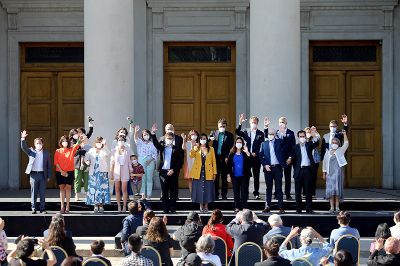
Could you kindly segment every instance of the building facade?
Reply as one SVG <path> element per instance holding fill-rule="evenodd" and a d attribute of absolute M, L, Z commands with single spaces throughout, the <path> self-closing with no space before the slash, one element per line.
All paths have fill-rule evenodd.
<path fill-rule="evenodd" d="M 30 186 L 22 171 L 26 159 L 19 150 L 19 134 L 22 129 L 27 129 L 32 137 L 43 136 L 50 151 L 54 151 L 59 137 L 71 128 L 84 125 L 88 114 L 95 119 L 95 136 L 102 135 L 111 143 L 115 130 L 127 124 L 126 117 L 133 116 L 135 122 L 146 128 L 157 122 L 160 128 L 167 122 L 172 122 L 179 133 L 194 128 L 206 132 L 214 128 L 219 117 L 227 118 L 231 130 L 236 124 L 240 113 L 259 116 L 261 120 L 268 115 L 276 128 L 278 116 L 284 115 L 289 119 L 289 127 L 295 131 L 310 125 L 316 125 L 322 133 L 327 130 L 329 121 L 346 112 L 349 118 L 351 147 L 348 153 L 349 166 L 346 171 L 346 185 L 350 187 L 369 187 L 400 188 L 399 142 L 394 138 L 400 133 L 400 10 L 397 0 L 227 0 L 83 0 L 0 0 L 0 139 L 3 149 L 0 159 L 0 189 L 14 189 Z"/>

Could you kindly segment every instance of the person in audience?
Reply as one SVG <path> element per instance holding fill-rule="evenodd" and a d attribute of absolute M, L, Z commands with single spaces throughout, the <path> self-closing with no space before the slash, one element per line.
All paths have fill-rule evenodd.
<path fill-rule="evenodd" d="M 277 214 L 273 214 L 268 218 L 268 222 L 271 227 L 271 229 L 264 235 L 263 239 L 263 243 L 265 243 L 269 240 L 271 240 L 274 236 L 279 235 L 286 237 L 288 236 L 292 228 L 284 226 L 281 217 Z M 300 241 L 297 235 L 291 239 L 292 248 L 299 248 L 300 246 Z"/>
<path fill-rule="evenodd" d="M 82 138 L 78 139 L 76 144 L 71 145 L 71 143 L 64 134 L 60 139 L 58 143 L 60 148 L 56 150 L 54 157 L 54 164 L 56 168 L 56 172 L 57 184 L 60 190 L 61 213 L 69 213 L 70 209 L 70 205 L 71 189 L 74 179 L 74 156 L 76 152 L 79 147 Z M 65 207 L 64 202 L 66 205 Z"/>
<path fill-rule="evenodd" d="M 48 242 L 50 246 L 58 246 L 64 249 L 68 255 L 69 256 L 77 256 L 76 251 L 76 247 L 72 238 L 71 238 L 66 235 L 65 224 L 63 217 L 57 216 L 53 216 L 52 220 L 49 227 L 48 236 L 45 238 L 47 243 Z"/>
<path fill-rule="evenodd" d="M 95 147 L 90 149 L 85 155 L 85 161 L 89 168 L 89 180 L 87 197 L 86 202 L 87 205 L 94 205 L 94 213 L 98 212 L 103 213 L 104 211 L 104 205 L 110 204 L 111 199 L 110 192 L 108 175 L 110 156 L 110 152 L 106 144 L 106 141 L 101 136 L 96 138 L 95 143 Z"/>
<path fill-rule="evenodd" d="M 0 265 L 7 265 L 7 257 L 8 241 L 6 233 L 4 230 L 5 225 L 5 221 L 1 218 L 0 219 Z"/>
<path fill-rule="evenodd" d="M 368 260 L 368 266 L 376 266 L 380 265 L 391 266 L 396 266 L 400 265 L 400 240 L 397 238 L 393 237 L 389 237 L 386 241 L 386 243 L 383 238 L 376 240 L 374 252 L 371 254 Z M 379 250 L 383 249 L 383 247 L 386 253 L 385 255 L 379 255 Z"/>
<path fill-rule="evenodd" d="M 312 181 L 312 185 L 311 190 L 313 198 L 317 197 L 316 196 L 316 188 L 317 178 L 318 174 L 319 164 L 321 161 L 321 156 L 317 146 L 316 148 L 312 150 L 312 155 L 314 160 L 315 166 L 316 171 L 313 172 Z M 314 125 L 310 127 L 307 127 L 303 130 L 306 132 L 306 136 L 307 142 L 311 142 L 314 138 L 312 135 L 312 132 L 315 132 L 315 138 L 320 139 L 322 139 L 320 135 L 317 131 Z M 305 192 L 303 194 L 305 197 Z"/>
<path fill-rule="evenodd" d="M 334 258 L 334 265 L 337 266 L 352 266 L 354 265 L 353 260 L 351 253 L 345 250 L 340 250 L 336 252 Z"/>
<path fill-rule="evenodd" d="M 150 208 L 150 207 L 147 201 L 143 198 L 141 199 L 143 200 L 138 200 L 129 202 L 128 207 L 128 209 L 129 215 L 123 219 L 122 224 L 123 222 L 123 227 L 121 233 L 121 244 L 124 249 L 125 255 L 128 255 L 130 251 L 128 246 L 128 242 L 127 241 L 130 235 L 136 232 L 137 228 L 142 225 L 143 221 L 143 215 L 144 211 Z"/>
<path fill-rule="evenodd" d="M 182 140 L 186 140 L 183 144 L 182 149 L 187 152 L 186 153 L 186 159 L 184 165 L 184 178 L 186 181 L 188 185 L 189 190 L 190 194 L 192 190 L 192 176 L 190 175 L 194 162 L 195 158 L 191 158 L 190 156 L 190 152 L 197 142 L 198 145 L 200 139 L 200 135 L 199 134 L 196 130 L 192 129 L 189 133 L 187 138 L 184 133 L 181 134 Z"/>
<path fill-rule="evenodd" d="M 168 232 L 165 224 L 160 217 L 155 217 L 151 219 L 146 236 L 143 239 L 143 243 L 148 246 L 155 248 L 160 254 L 163 265 L 168 266 L 173 266 L 171 255 L 173 245 L 173 241 Z"/>
<path fill-rule="evenodd" d="M 199 239 L 202 234 L 203 227 L 199 215 L 193 211 L 188 214 L 185 224 L 179 228 L 173 235 L 173 239 L 179 242 L 181 249 L 181 257 L 183 258 L 190 253 L 196 252 L 196 243 Z"/>
<path fill-rule="evenodd" d="M 347 133 L 349 130 L 348 123 L 348 119 L 347 115 L 343 114 L 341 117 L 341 121 L 343 124 L 343 130 L 338 130 L 338 122 L 335 120 L 331 120 L 329 124 L 329 126 L 330 132 L 323 135 L 322 139 L 321 150 L 321 156 L 322 160 L 325 156 L 325 153 L 331 149 L 332 141 L 335 137 L 336 138 L 341 142 L 339 143 L 343 143 L 343 134 L 340 133 L 344 130 Z"/>
<path fill-rule="evenodd" d="M 330 243 L 333 247 L 334 246 L 337 240 L 342 236 L 348 234 L 352 235 L 358 239 L 360 239 L 360 235 L 358 230 L 349 226 L 350 220 L 351 222 L 351 217 L 350 213 L 345 211 L 341 211 L 337 216 L 338 223 L 340 226 L 339 228 L 332 230 L 331 234 L 330 235 Z"/>
<path fill-rule="evenodd" d="M 137 234 L 141 237 L 145 236 L 147 232 L 149 224 L 152 218 L 155 217 L 155 212 L 149 209 L 145 211 L 143 215 L 143 221 L 142 225 L 137 227 L 136 231 L 136 235 Z"/>
<path fill-rule="evenodd" d="M 248 198 L 249 181 L 251 174 L 251 163 L 250 159 L 251 155 L 242 137 L 237 137 L 235 141 L 235 145 L 232 149 L 228 157 L 227 167 L 228 177 L 228 182 L 232 182 L 233 186 L 234 197 L 235 207 L 234 212 L 236 213 L 246 207 Z"/>
<path fill-rule="evenodd" d="M 276 240 L 272 239 L 270 239 L 265 243 L 264 248 L 265 256 L 266 254 L 267 259 L 262 262 L 259 262 L 254 265 L 256 266 L 289 266 L 291 265 L 290 261 L 279 256 L 279 244 Z"/>
<path fill-rule="evenodd" d="M 223 216 L 222 212 L 218 209 L 215 209 L 212 213 L 206 226 L 204 226 L 203 230 L 202 235 L 206 235 L 217 236 L 223 239 L 225 242 L 227 246 L 227 253 L 228 257 L 232 257 L 232 252 L 234 245 L 233 240 L 231 235 L 227 233 L 226 228 L 226 227 L 223 223 Z"/>
<path fill-rule="evenodd" d="M 142 184 L 142 179 L 145 173 L 144 170 L 143 166 L 138 162 L 138 159 L 136 155 L 131 155 L 130 157 L 130 161 L 132 165 L 132 171 L 130 174 L 130 184 L 133 194 L 137 196 L 139 195 L 141 190 Z M 146 195 L 146 192 L 142 194 Z"/>
<path fill-rule="evenodd" d="M 64 259 L 60 266 L 82 266 L 82 262 L 81 258 L 73 256 L 69 256 L 65 259 Z"/>
<path fill-rule="evenodd" d="M 264 141 L 264 132 L 258 129 L 259 118 L 255 116 L 252 116 L 249 121 L 250 123 L 250 130 L 242 130 L 242 124 L 247 120 L 244 114 L 239 115 L 239 124 L 235 131 L 236 134 L 244 139 L 247 147 L 251 154 L 250 159 L 251 166 L 254 183 L 254 189 L 253 194 L 256 199 L 260 199 L 259 188 L 259 180 L 261 164 L 259 158 L 259 154 L 261 145 Z"/>
<path fill-rule="evenodd" d="M 51 223 L 56 223 L 60 220 L 63 220 L 64 226 L 65 227 L 65 221 L 63 215 L 59 213 L 56 213 L 56 214 L 52 216 L 52 220 Z M 67 230 L 65 229 L 65 234 L 67 238 L 71 238 L 72 240 L 72 232 L 69 230 Z M 45 229 L 47 230 L 43 231 L 43 237 L 46 238 L 49 236 L 49 229 Z"/>
<path fill-rule="evenodd" d="M 33 266 L 51 266 L 56 265 L 57 261 L 56 257 L 50 247 L 50 244 L 44 240 L 40 240 L 39 243 L 47 254 L 48 258 L 47 260 L 41 259 L 32 259 L 31 257 L 35 250 L 35 244 L 37 244 L 36 240 L 28 237 L 23 237 L 9 254 L 8 253 L 7 259 L 8 263 L 12 266 L 16 265 Z"/>
<path fill-rule="evenodd" d="M 34 139 L 34 147 L 28 148 L 26 141 L 26 137 L 29 136 L 25 130 L 21 132 L 21 147 L 22 151 L 28 155 L 29 161 L 25 171 L 26 174 L 29 174 L 30 183 L 31 187 L 31 206 L 32 214 L 36 214 L 36 210 L 37 208 L 36 203 L 38 192 L 40 199 L 40 213 L 47 213 L 45 209 L 45 198 L 46 182 L 50 180 L 51 174 L 51 168 L 50 153 L 43 149 L 43 139 L 39 137 Z"/>
<path fill-rule="evenodd" d="M 400 211 L 398 211 L 394 213 L 394 218 L 393 218 L 395 225 L 391 227 L 390 226 L 391 235 L 394 237 L 400 238 Z"/>
<path fill-rule="evenodd" d="M 128 241 L 129 245 L 130 255 L 124 258 L 121 263 L 121 266 L 138 266 L 136 265 L 145 266 L 154 266 L 153 261 L 140 255 L 140 252 L 142 248 L 142 240 L 139 235 L 135 234 L 133 234 L 129 236 Z"/>
<path fill-rule="evenodd" d="M 370 254 L 372 254 L 374 252 L 375 248 L 375 244 L 376 240 L 380 239 L 384 239 L 384 243 L 390 236 L 391 238 L 391 233 L 389 227 L 386 223 L 382 223 L 377 226 L 377 227 L 375 235 L 375 241 L 371 243 L 370 248 Z M 385 254 L 384 249 L 381 249 L 379 253 L 379 255 L 383 255 Z"/>
<path fill-rule="evenodd" d="M 215 246 L 215 242 L 214 241 L 210 235 L 204 235 L 206 236 L 201 236 L 198 240 L 195 246 L 196 246 L 196 251 L 198 256 L 203 260 L 212 262 L 215 266 L 221 266 L 221 261 L 218 255 L 213 255 L 214 250 Z"/>
<path fill-rule="evenodd" d="M 151 139 L 151 132 L 147 129 L 143 129 L 140 138 L 138 135 L 139 130 L 140 130 L 139 126 L 135 126 L 134 131 L 134 140 L 137 148 L 138 160 L 139 164 L 143 166 L 144 170 L 144 174 L 142 178 L 142 185 L 140 193 L 144 193 L 145 197 L 149 200 L 152 196 L 153 180 L 158 154 L 157 150 L 154 145 Z"/>
<path fill-rule="evenodd" d="M 227 177 L 227 162 L 229 153 L 234 144 L 234 137 L 232 133 L 226 130 L 227 125 L 227 121 L 224 117 L 218 120 L 218 129 L 210 132 L 210 139 L 215 152 L 217 167 L 217 174 L 215 180 L 215 193 L 216 199 L 219 199 L 220 193 L 219 194 L 220 184 L 221 179 L 221 195 L 223 200 L 227 199 L 228 186 Z"/>
<path fill-rule="evenodd" d="M 105 248 L 105 244 L 104 241 L 100 240 L 94 240 L 90 245 L 92 256 L 88 258 L 97 258 L 101 260 L 109 266 L 111 266 L 111 264 L 110 260 L 109 260 L 102 255 L 103 252 Z"/>
<path fill-rule="evenodd" d="M 178 265 L 183 266 L 202 266 L 202 260 L 196 253 L 192 253 L 188 255 L 184 258 L 184 259 L 182 264 L 178 264 Z"/>
<path fill-rule="evenodd" d="M 313 265 L 319 265 L 320 260 L 324 257 L 331 253 L 334 246 L 330 244 L 316 231 L 312 227 L 308 227 L 301 230 L 300 236 L 301 248 L 288 250 L 287 247 L 288 242 L 294 237 L 298 235 L 300 231 L 300 227 L 294 227 L 281 245 L 279 251 L 279 255 L 284 258 L 292 261 L 298 258 L 305 258 Z M 314 238 L 317 238 L 322 245 L 322 247 L 311 247 Z"/>
<path fill-rule="evenodd" d="M 326 152 L 323 161 L 323 179 L 326 180 L 326 199 L 329 199 L 330 205 L 330 213 L 339 212 L 339 204 L 343 199 L 344 166 L 348 164 L 345 157 L 345 153 L 348 147 L 349 147 L 349 143 L 345 129 L 342 131 L 343 139 L 343 144 L 340 148 L 341 141 L 336 137 L 332 139 L 329 151 Z"/>
<path fill-rule="evenodd" d="M 200 137 L 200 144 L 195 144 L 190 152 L 190 157 L 194 159 L 194 163 L 190 173 L 193 179 L 192 184 L 192 191 L 191 195 L 192 201 L 200 204 L 200 213 L 208 213 L 208 203 L 215 201 L 215 194 L 214 181 L 217 174 L 217 166 L 215 156 L 214 148 L 209 146 L 208 141 L 207 135 L 203 133 Z"/>

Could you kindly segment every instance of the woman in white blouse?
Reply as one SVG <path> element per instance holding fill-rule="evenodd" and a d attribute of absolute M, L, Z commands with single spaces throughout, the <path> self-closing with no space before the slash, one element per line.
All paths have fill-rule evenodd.
<path fill-rule="evenodd" d="M 158 157 L 158 152 L 151 140 L 150 131 L 147 129 L 143 129 L 140 138 L 138 135 L 140 128 L 137 124 L 134 128 L 134 140 L 137 147 L 138 161 L 144 168 L 144 174 L 142 180 L 141 193 L 145 195 L 146 199 L 150 199 L 152 194 L 153 180 L 154 173 L 156 165 L 156 161 Z"/>
<path fill-rule="evenodd" d="M 186 135 L 182 132 L 181 136 L 183 140 L 182 149 L 187 151 L 186 152 L 186 158 L 184 166 L 184 178 L 187 182 L 190 193 L 192 190 L 192 181 L 193 177 L 189 175 L 192 168 L 195 159 L 190 157 L 190 152 L 192 149 L 194 145 L 199 143 L 200 136 L 198 132 L 196 130 L 192 129 L 189 133 L 189 134 L 186 141 Z"/>
<path fill-rule="evenodd" d="M 395 225 L 391 227 L 390 226 L 391 236 L 398 238 L 400 238 L 400 211 L 396 211 L 398 212 L 394 213 L 394 219 Z"/>
<path fill-rule="evenodd" d="M 210 235 L 205 235 L 200 237 L 196 243 L 196 251 L 197 255 L 201 258 L 203 262 L 206 261 L 212 262 L 215 266 L 221 266 L 221 261 L 219 256 L 213 254 L 215 245 L 215 242 Z"/>

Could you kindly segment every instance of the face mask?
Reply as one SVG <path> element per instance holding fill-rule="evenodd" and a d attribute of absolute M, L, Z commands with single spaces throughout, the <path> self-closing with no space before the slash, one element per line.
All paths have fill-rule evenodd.
<path fill-rule="evenodd" d="M 96 143 L 95 145 L 97 149 L 101 149 L 102 147 L 102 143 Z"/>
<path fill-rule="evenodd" d="M 191 135 L 191 140 L 197 140 L 197 135 Z"/>
<path fill-rule="evenodd" d="M 286 124 L 282 122 L 280 122 L 279 125 L 280 128 L 285 128 L 286 126 Z"/>
<path fill-rule="evenodd" d="M 251 123 L 250 126 L 252 130 L 255 130 L 257 128 L 257 124 L 255 123 Z"/>
<path fill-rule="evenodd" d="M 310 138 L 311 136 L 311 134 L 310 133 L 306 133 L 306 138 Z"/>
<path fill-rule="evenodd" d="M 150 136 L 148 135 L 143 135 L 143 139 L 146 141 L 150 139 Z"/>
<path fill-rule="evenodd" d="M 79 136 L 78 134 L 74 134 L 73 137 L 73 139 L 77 140 Z"/>
<path fill-rule="evenodd" d="M 224 127 L 220 127 L 219 130 L 220 133 L 224 133 L 226 129 Z"/>
<path fill-rule="evenodd" d="M 174 130 L 169 129 L 165 132 L 174 134 Z"/>
<path fill-rule="evenodd" d="M 117 136 L 122 137 L 124 137 L 125 139 L 126 134 L 122 133 L 118 133 L 120 134 Z"/>
<path fill-rule="evenodd" d="M 166 145 L 171 145 L 173 142 L 173 140 L 171 139 L 166 139 L 165 141 Z"/>
<path fill-rule="evenodd" d="M 306 138 L 304 137 L 300 137 L 299 140 L 300 143 L 304 144 L 306 142 Z"/>
<path fill-rule="evenodd" d="M 270 141 L 274 140 L 275 136 L 276 135 L 270 135 L 269 133 L 268 138 Z"/>
<path fill-rule="evenodd" d="M 237 149 L 241 149 L 243 146 L 243 144 L 241 143 L 236 143 L 236 147 Z"/>
<path fill-rule="evenodd" d="M 330 132 L 332 133 L 336 133 L 337 128 L 335 127 L 330 127 Z"/>
<path fill-rule="evenodd" d="M 339 146 L 338 144 L 332 144 L 331 147 L 333 150 L 337 150 Z"/>
<path fill-rule="evenodd" d="M 41 150 L 43 146 L 42 144 L 35 144 L 35 149 L 37 150 Z"/>
<path fill-rule="evenodd" d="M 68 142 L 64 141 L 63 143 L 62 141 L 62 145 L 65 149 L 68 145 Z"/>
<path fill-rule="evenodd" d="M 207 140 L 203 139 L 201 139 L 200 142 L 201 145 L 205 145 L 207 142 Z"/>
<path fill-rule="evenodd" d="M 131 162 L 133 163 L 131 164 L 137 164 L 138 161 L 135 159 L 134 158 Z"/>
<path fill-rule="evenodd" d="M 123 147 L 124 145 L 124 141 L 118 141 L 118 145 L 119 147 Z"/>

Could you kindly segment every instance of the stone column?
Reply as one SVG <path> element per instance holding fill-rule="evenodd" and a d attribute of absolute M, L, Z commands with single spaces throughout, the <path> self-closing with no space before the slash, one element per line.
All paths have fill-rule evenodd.
<path fill-rule="evenodd" d="M 250 115 L 258 115 L 262 123 L 264 116 L 268 115 L 271 120 L 271 127 L 278 128 L 278 118 L 285 115 L 288 119 L 288 127 L 296 131 L 305 126 L 300 124 L 301 101 L 300 86 L 301 79 L 300 74 L 300 0 L 250 0 Z"/>
<path fill-rule="evenodd" d="M 116 130 L 122 126 L 129 126 L 125 117 L 133 115 L 134 107 L 134 26 L 133 0 L 127 0 L 111 1 L 107 0 L 84 0 L 84 37 L 85 61 L 84 65 L 85 85 L 85 115 L 91 115 L 95 120 L 94 137 L 102 135 L 110 144 L 115 135 Z"/>

